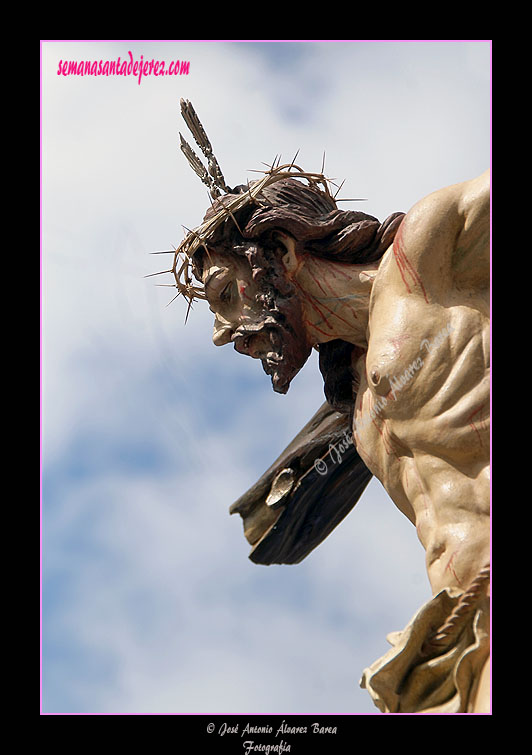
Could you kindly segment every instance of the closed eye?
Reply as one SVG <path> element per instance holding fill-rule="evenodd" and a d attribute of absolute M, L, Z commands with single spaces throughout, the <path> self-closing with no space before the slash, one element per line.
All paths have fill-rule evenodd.
<path fill-rule="evenodd" d="M 227 278 L 229 271 L 227 267 L 216 267 L 211 270 L 204 280 L 204 289 L 207 297 L 210 302 L 214 302 L 219 301 L 221 297 L 219 292 L 221 288 L 224 293 L 230 283 L 230 280 L 224 287 L 224 277 L 227 282 Z"/>
<path fill-rule="evenodd" d="M 220 300 L 224 303 L 230 302 L 233 296 L 234 290 L 234 281 L 230 281 L 223 289 L 220 295 Z"/>

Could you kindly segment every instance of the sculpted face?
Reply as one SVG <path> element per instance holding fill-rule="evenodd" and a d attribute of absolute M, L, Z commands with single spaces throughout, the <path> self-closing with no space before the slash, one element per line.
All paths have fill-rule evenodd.
<path fill-rule="evenodd" d="M 302 321 L 300 304 L 296 296 L 285 298 L 277 296 L 272 287 L 254 281 L 250 264 L 246 256 L 222 255 L 210 250 L 205 260 L 203 272 L 203 282 L 210 309 L 215 314 L 213 337 L 214 344 L 219 346 L 233 342 L 236 351 L 261 360 L 264 371 L 271 376 L 273 389 L 277 392 L 286 393 L 292 379 L 306 361 L 311 350 Z"/>
<path fill-rule="evenodd" d="M 260 309 L 255 300 L 258 290 L 252 279 L 250 266 L 246 259 L 235 258 L 230 260 L 212 252 L 204 270 L 203 282 L 210 307 L 215 316 L 213 335 L 213 343 L 218 346 L 233 342 L 237 351 L 255 358 L 263 358 L 268 350 L 264 332 L 250 333 L 245 326 L 258 321 L 260 317 Z"/>

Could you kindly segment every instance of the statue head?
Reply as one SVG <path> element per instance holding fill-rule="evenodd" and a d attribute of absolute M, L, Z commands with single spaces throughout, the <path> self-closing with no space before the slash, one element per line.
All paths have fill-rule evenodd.
<path fill-rule="evenodd" d="M 190 303 L 197 298 L 206 298 L 215 317 L 213 340 L 216 345 L 232 343 L 238 352 L 260 359 L 275 391 L 286 394 L 291 381 L 307 360 L 314 345 L 305 325 L 301 291 L 297 289 L 292 276 L 294 265 L 307 255 L 340 262 L 363 264 L 378 260 L 391 243 L 404 213 L 395 213 L 382 224 L 374 217 L 361 212 L 339 210 L 326 178 L 321 174 L 307 173 L 294 164 L 273 167 L 258 181 L 231 189 L 226 185 L 207 138 L 189 102 L 182 109 L 197 141 L 210 162 L 208 173 L 181 136 L 182 148 L 195 171 L 210 188 L 213 202 L 199 227 L 189 232 L 175 253 L 173 269 L 177 287 Z M 320 344 L 320 366 L 331 363 L 331 351 L 339 347 L 346 360 L 350 353 L 344 342 Z"/>
<path fill-rule="evenodd" d="M 284 262 L 289 250 L 295 246 L 295 239 L 278 228 L 257 228 L 255 233 L 248 228 L 256 208 L 249 207 L 230 218 L 228 223 L 222 223 L 193 257 L 193 272 L 196 278 L 203 283 L 204 292 L 214 316 L 213 342 L 217 345 L 233 343 L 236 351 L 261 361 L 264 371 L 271 376 L 273 389 L 280 393 L 286 393 L 293 378 L 306 362 L 311 352 L 312 345 L 305 330 L 301 302 L 287 272 Z M 219 211 L 218 205 L 224 203 L 225 197 L 216 202 L 206 216 L 206 220 Z"/>

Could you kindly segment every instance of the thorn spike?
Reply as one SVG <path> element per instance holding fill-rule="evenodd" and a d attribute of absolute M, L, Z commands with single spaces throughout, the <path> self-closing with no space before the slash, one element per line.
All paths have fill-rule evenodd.
<path fill-rule="evenodd" d="M 177 298 L 181 295 L 181 292 L 178 292 L 170 301 L 166 306 L 167 307 Z"/>
<path fill-rule="evenodd" d="M 295 161 L 299 154 L 300 150 L 299 147 L 289 167 L 289 171 L 294 165 Z"/>
<path fill-rule="evenodd" d="M 143 276 L 145 278 L 151 277 L 162 274 L 171 273 L 173 272 L 173 268 L 169 270 L 161 271 Z"/>

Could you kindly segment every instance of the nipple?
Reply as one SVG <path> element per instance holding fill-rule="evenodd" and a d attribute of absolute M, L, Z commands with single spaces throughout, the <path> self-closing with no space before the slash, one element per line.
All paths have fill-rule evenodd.
<path fill-rule="evenodd" d="M 369 382 L 376 394 L 381 395 L 386 395 L 390 390 L 390 383 L 387 375 L 382 375 L 378 367 L 374 366 L 369 369 Z"/>

